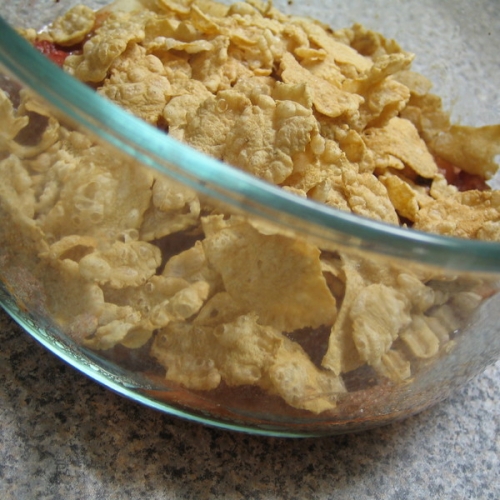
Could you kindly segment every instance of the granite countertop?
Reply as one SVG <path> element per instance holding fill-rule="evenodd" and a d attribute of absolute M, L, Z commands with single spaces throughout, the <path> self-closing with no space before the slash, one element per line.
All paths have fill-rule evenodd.
<path fill-rule="evenodd" d="M 403 422 L 363 433 L 317 439 L 283 439 L 259 437 L 214 429 L 176 419 L 139 405 L 113 393 L 85 377 L 44 349 L 0 311 L 0 490 L 2 499 L 90 499 L 149 499 L 287 499 L 499 499 L 500 493 L 500 362 L 492 366 L 460 390 L 449 400 Z"/>

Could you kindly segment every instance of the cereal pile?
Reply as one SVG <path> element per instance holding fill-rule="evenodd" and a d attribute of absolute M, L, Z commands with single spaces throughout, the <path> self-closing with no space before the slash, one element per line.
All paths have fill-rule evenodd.
<path fill-rule="evenodd" d="M 335 408 L 336 400 L 345 392 L 344 375 L 365 366 L 397 383 L 409 380 L 420 364 L 436 358 L 450 342 L 450 335 L 489 292 L 481 281 L 439 276 L 396 264 L 373 262 L 345 251 L 329 252 L 252 218 L 224 213 L 192 191 L 115 154 L 79 132 L 64 126 L 27 91 L 0 90 L 0 208 L 4 221 L 0 235 L 7 243 L 0 253 L 0 276 L 14 288 L 24 281 L 37 289 L 40 305 L 71 337 L 96 350 L 111 350 L 118 344 L 132 350 L 149 344 L 152 357 L 165 368 L 167 379 L 194 390 L 210 390 L 220 386 L 257 386 L 282 398 L 291 406 L 317 413 Z M 471 127 L 452 125 L 428 79 L 410 70 L 413 57 L 396 43 L 359 25 L 335 31 L 311 19 L 289 16 L 255 0 L 228 6 L 208 0 L 127 0 L 96 12 L 84 6 L 74 7 L 42 33 L 26 30 L 21 33 L 71 74 L 111 100 L 180 141 L 295 194 L 365 217 L 420 230 L 468 238 L 500 241 L 500 194 L 484 183 L 496 173 L 495 155 L 500 154 L 500 126 Z M 318 327 L 331 330 L 318 363 L 300 340 Z"/>

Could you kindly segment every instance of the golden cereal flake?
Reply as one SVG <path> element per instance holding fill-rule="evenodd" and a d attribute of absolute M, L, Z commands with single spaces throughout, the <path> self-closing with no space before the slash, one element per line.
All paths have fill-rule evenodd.
<path fill-rule="evenodd" d="M 214 50 L 214 46 L 210 41 L 201 39 L 195 39 L 192 41 L 185 41 L 167 37 L 158 37 L 145 46 L 150 52 L 161 51 L 180 51 L 190 55 Z M 182 27 L 187 25 L 181 24 Z"/>
<path fill-rule="evenodd" d="M 390 348 L 402 329 L 410 324 L 411 318 L 408 312 L 406 302 L 399 292 L 382 284 L 371 284 L 361 290 L 351 306 L 349 315 L 352 321 L 353 329 L 353 340 L 361 358 L 369 364 L 374 365 Z"/>
<path fill-rule="evenodd" d="M 262 324 L 270 325 L 282 331 L 291 331 L 306 327 L 315 327 L 332 324 L 336 316 L 336 303 L 327 286 L 322 273 L 318 249 L 312 245 L 277 234 L 273 235 L 264 235 L 244 221 L 231 220 L 222 229 L 209 233 L 202 243 L 209 263 L 222 277 L 225 289 L 241 305 L 256 312 Z M 205 226 L 210 225 L 214 219 L 204 219 Z"/>
<path fill-rule="evenodd" d="M 428 280 L 422 277 L 418 277 L 409 270 L 405 270 L 405 271 L 398 273 L 396 277 L 395 287 L 406 299 L 412 312 L 423 313 L 427 311 L 436 304 L 436 294 L 433 288 L 427 285 L 424 281 Z"/>
<path fill-rule="evenodd" d="M 450 304 L 454 307 L 457 312 L 458 316 L 465 320 L 477 309 L 483 300 L 482 296 L 477 293 L 473 291 L 461 291 L 451 296 Z"/>
<path fill-rule="evenodd" d="M 293 171 L 291 175 L 287 177 L 282 187 L 291 190 L 296 193 L 300 192 L 308 197 L 312 197 L 310 191 L 320 184 L 330 181 L 330 187 L 334 184 L 335 178 L 329 166 L 322 164 L 320 160 L 315 158 L 309 147 L 306 152 L 301 153 L 297 153 L 294 157 Z"/>
<path fill-rule="evenodd" d="M 223 157 L 225 161 L 263 179 L 280 185 L 290 174 L 293 168 L 293 161 L 292 157 L 305 151 L 313 136 L 318 134 L 317 124 L 310 110 L 293 101 L 281 101 L 273 102 L 270 98 L 268 103 L 250 107 L 245 110 L 236 122 L 235 127 L 229 132 Z"/>
<path fill-rule="evenodd" d="M 66 236 L 51 245 L 46 252 L 41 254 L 42 257 L 47 258 L 53 261 L 58 260 L 62 261 L 66 260 L 70 260 L 77 263 L 86 255 L 95 251 L 98 245 L 98 241 L 95 237 L 78 235 L 74 235 Z"/>
<path fill-rule="evenodd" d="M 374 175 L 368 172 L 362 173 L 358 173 L 352 168 L 345 168 L 342 172 L 345 193 L 348 204 L 352 211 L 359 215 L 393 224 L 399 224 L 399 220 L 395 209 L 392 203 L 387 190 L 383 183 Z"/>
<path fill-rule="evenodd" d="M 308 87 L 305 83 L 293 84 L 288 84 L 277 81 L 274 86 L 270 86 L 270 95 L 277 101 L 290 101 L 295 102 L 307 109 L 312 109 L 313 103 L 313 97 Z"/>
<path fill-rule="evenodd" d="M 351 68 L 357 74 L 363 73 L 369 71 L 372 66 L 373 62 L 348 45 L 337 40 L 329 33 L 325 29 L 321 24 L 312 21 L 308 19 L 299 19 L 293 21 L 300 25 L 302 29 L 306 32 L 312 45 L 320 47 L 337 63 L 342 71 L 352 75 Z"/>
<path fill-rule="evenodd" d="M 410 70 L 401 70 L 394 75 L 394 79 L 399 82 L 406 86 L 409 90 L 411 95 L 416 96 L 424 96 L 428 94 L 433 86 L 431 81 L 423 75 L 414 71 Z"/>
<path fill-rule="evenodd" d="M 206 300 L 210 291 L 210 287 L 209 283 L 202 281 L 196 281 L 196 282 L 188 284 L 189 285 L 175 294 L 170 300 L 168 304 L 167 310 L 175 319 L 186 320 L 192 317 L 199 312 Z"/>
<path fill-rule="evenodd" d="M 190 59 L 193 79 L 201 82 L 210 92 L 215 93 L 221 90 L 226 90 L 230 89 L 241 79 L 250 78 L 254 76 L 254 71 L 245 64 L 233 54 L 229 53 L 230 43 L 226 37 L 220 36 L 212 40 L 212 50 L 198 53 Z"/>
<path fill-rule="evenodd" d="M 387 39 L 380 33 L 368 29 L 359 23 L 355 23 L 352 27 L 339 30 L 334 32 L 335 37 L 347 43 L 362 55 L 369 57 L 373 60 L 376 60 L 382 56 L 392 54 L 405 53 L 394 39 Z"/>
<path fill-rule="evenodd" d="M 353 115 L 358 109 L 363 100 L 361 96 L 344 91 L 333 84 L 315 75 L 300 65 L 298 61 L 289 53 L 285 53 L 282 58 L 280 63 L 281 75 L 282 80 L 286 83 L 293 84 L 305 84 L 309 87 L 316 110 L 320 113 L 332 118 L 336 118 L 342 115 Z"/>
<path fill-rule="evenodd" d="M 75 45 L 83 41 L 89 32 L 93 29 L 96 18 L 96 12 L 84 5 L 76 5 L 70 9 L 62 16 L 56 19 L 49 28 L 49 33 L 55 43 L 64 46 L 70 46 Z"/>
<path fill-rule="evenodd" d="M 276 114 L 274 103 L 270 99 L 270 107 L 256 106 L 249 106 L 240 115 L 226 137 L 224 152 L 222 157 L 224 161 L 267 181 L 276 184 L 282 183 L 290 174 L 293 168 L 293 162 L 289 154 L 286 134 L 291 132 L 293 135 L 293 130 L 284 129 L 281 135 L 283 148 L 278 147 L 280 131 L 273 126 L 273 120 Z M 307 141 L 310 128 L 306 128 L 302 137 L 292 137 L 298 139 L 299 146 L 303 139 Z M 301 134 L 300 128 L 297 132 Z"/>
<path fill-rule="evenodd" d="M 227 11 L 225 12 L 223 17 L 219 16 L 214 19 L 210 14 L 203 9 L 203 5 L 199 6 L 195 3 L 191 4 L 190 16 L 190 20 L 195 28 L 200 32 L 205 35 L 209 35 L 214 36 L 222 34 L 222 27 L 220 21 L 227 17 Z"/>
<path fill-rule="evenodd" d="M 189 318 L 198 313 L 207 297 L 209 289 L 208 283 L 200 282 L 190 283 L 180 278 L 160 276 L 154 275 L 142 285 L 135 287 L 127 287 L 117 290 L 104 285 L 103 289 L 106 301 L 122 308 L 127 307 L 134 312 L 136 321 L 130 328 L 129 332 L 118 342 L 131 348 L 139 347 L 148 341 L 157 329 L 165 327 L 172 321 L 182 321 Z"/>
<path fill-rule="evenodd" d="M 61 237 L 73 234 L 88 235 L 112 241 L 118 238 L 126 239 L 138 232 L 151 197 L 152 173 L 137 164 L 96 145 L 74 153 L 70 144 L 65 144 L 63 149 L 58 153 L 61 159 L 52 164 L 45 177 L 45 187 L 56 186 L 56 191 L 51 204 L 45 207 L 46 212 L 39 216 L 40 227 L 55 241 Z"/>
<path fill-rule="evenodd" d="M 311 47 L 309 37 L 302 27 L 297 23 L 287 22 L 284 26 L 281 34 L 287 45 L 288 52 L 292 53 L 296 55 L 301 64 L 308 65 L 308 63 L 314 64 L 323 61 L 327 57 L 327 53 L 324 49 L 316 47 Z M 333 64 L 328 65 L 333 69 L 335 76 L 334 80 L 341 78 L 339 69 L 333 60 Z"/>
<path fill-rule="evenodd" d="M 339 177 L 333 177 L 333 178 L 322 181 L 316 184 L 313 188 L 308 191 L 307 196 L 311 199 L 343 211 L 350 211 L 350 207 L 343 191 Z"/>
<path fill-rule="evenodd" d="M 386 377 L 395 382 L 399 383 L 409 379 L 411 376 L 411 363 L 406 358 L 403 353 L 398 350 L 390 349 L 377 361 L 375 362 L 374 367 L 378 373 Z"/>
<path fill-rule="evenodd" d="M 365 101 L 360 107 L 360 123 L 356 124 L 358 129 L 362 129 L 372 127 L 379 127 L 383 126 L 393 118 L 397 116 L 406 106 L 410 97 L 410 93 L 407 87 L 391 79 L 385 79 L 370 87 L 365 96 Z"/>
<path fill-rule="evenodd" d="M 9 268 L 16 265 L 26 271 L 34 265 L 33 256 L 41 252 L 47 251 L 48 246 L 45 236 L 34 219 L 35 197 L 33 186 L 33 179 L 29 175 L 22 161 L 14 156 L 8 156 L 0 162 L 0 174 L 3 180 L 0 186 L 0 217 L 2 221 L 0 233 L 2 244 L 0 251 L 0 267 L 5 269 L 0 270 L 1 274 L 10 274 L 13 270 Z M 5 255 L 8 261 L 2 261 Z"/>
<path fill-rule="evenodd" d="M 339 279 L 344 281 L 344 290 L 341 305 L 335 322 L 332 327 L 328 342 L 327 350 L 321 362 L 322 366 L 332 371 L 338 375 L 355 369 L 362 365 L 363 363 L 354 343 L 353 336 L 352 322 L 349 315 L 351 306 L 356 298 L 366 285 L 363 276 L 360 274 L 358 262 L 343 254 L 341 256 L 342 263 L 341 268 L 341 276 L 338 271 L 334 272 Z"/>
<path fill-rule="evenodd" d="M 176 80 L 173 85 L 179 86 L 179 91 L 172 89 L 175 95 L 170 100 L 163 110 L 162 115 L 168 128 L 168 132 L 170 136 L 180 141 L 184 141 L 185 129 L 191 116 L 195 115 L 198 109 L 206 99 L 212 98 L 212 95 L 201 82 L 185 78 Z"/>
<path fill-rule="evenodd" d="M 444 175 L 440 173 L 433 178 L 429 191 L 430 197 L 437 200 L 441 199 L 455 196 L 459 191 L 457 187 L 453 185 L 448 183 Z M 433 201 L 428 199 L 425 201 Z"/>
<path fill-rule="evenodd" d="M 412 355 L 418 358 L 426 359 L 434 357 L 439 352 L 439 339 L 422 316 L 412 316 L 411 322 L 407 328 L 402 332 L 400 336 L 402 340 L 406 345 L 410 351 Z"/>
<path fill-rule="evenodd" d="M 142 338 L 138 339 L 134 331 L 135 326 L 139 320 L 138 313 L 127 312 L 123 319 L 119 319 L 113 320 L 106 324 L 97 328 L 95 334 L 84 339 L 83 344 L 87 347 L 97 350 L 105 350 L 110 349 L 118 344 L 122 344 L 130 348 L 140 347 L 146 340 Z M 132 339 L 126 341 L 131 333 Z"/>
<path fill-rule="evenodd" d="M 17 134 L 28 124 L 29 118 L 23 115 L 19 115 L 14 108 L 9 96 L 0 88 L 0 115 L 2 119 L 0 121 L 0 146 L 2 150 L 11 150 L 12 146 L 11 145 Z"/>
<path fill-rule="evenodd" d="M 400 117 L 411 121 L 418 130 L 420 135 L 429 146 L 436 138 L 445 131 L 449 130 L 451 126 L 450 121 L 449 113 L 445 112 L 442 106 L 442 99 L 434 94 L 429 93 L 424 95 L 412 94 L 409 102 L 405 109 L 401 110 Z"/>
<path fill-rule="evenodd" d="M 130 43 L 137 43 L 143 40 L 145 36 L 144 27 L 146 23 L 154 14 L 148 10 L 142 10 L 131 13 L 121 12 L 111 12 L 96 30 L 94 35 L 83 44 L 83 53 L 70 55 L 66 58 L 63 66 L 65 70 L 83 82 L 90 82 L 97 83 L 102 81 L 107 77 L 109 69 L 114 61 L 126 50 Z"/>
<path fill-rule="evenodd" d="M 215 354 L 213 345 L 216 341 L 212 334 L 211 329 L 199 327 L 185 322 L 174 322 L 158 331 L 151 348 L 151 354 L 166 370 L 166 379 L 180 384 L 189 389 L 198 390 L 207 390 L 216 389 L 220 384 L 222 376 L 213 358 Z"/>
<path fill-rule="evenodd" d="M 220 276 L 217 272 L 210 268 L 201 241 L 196 241 L 194 245 L 187 249 L 175 255 L 168 259 L 162 272 L 163 277 L 181 278 L 188 283 L 204 282 L 209 285 L 210 295 L 221 289 L 221 281 Z"/>
<path fill-rule="evenodd" d="M 93 252 L 86 255 L 79 261 L 79 273 L 90 282 L 95 282 L 102 285 L 107 284 L 113 288 L 122 288 L 128 286 L 136 286 L 144 283 L 155 273 L 161 262 L 161 253 L 159 248 L 146 242 L 136 241 L 125 243 L 116 240 L 109 248 Z"/>
<path fill-rule="evenodd" d="M 425 143 L 420 137 L 417 130 L 413 124 L 409 121 L 398 117 L 393 117 L 383 128 L 371 128 L 366 130 L 364 134 L 364 139 L 368 147 L 377 153 L 381 159 L 381 167 L 385 161 L 385 156 L 394 157 L 402 162 L 401 170 L 405 164 L 409 167 L 417 174 L 422 177 L 431 179 L 438 173 L 437 166 Z M 395 166 L 391 162 L 390 166 Z"/>
<path fill-rule="evenodd" d="M 28 219 L 33 219 L 35 211 L 35 196 L 32 179 L 22 162 L 17 156 L 11 155 L 0 162 L 0 176 L 2 180 L 0 184 L 0 197 L 3 203 L 7 205 L 11 211 L 19 212 L 19 216 Z"/>
<path fill-rule="evenodd" d="M 382 55 L 374 59 L 374 63 L 362 74 L 356 78 L 349 79 L 343 82 L 342 88 L 351 92 L 356 92 L 364 96 L 369 94 L 375 88 L 379 85 L 393 80 L 392 76 L 410 67 L 414 57 L 412 53 L 400 52 L 399 53 Z M 396 82 L 398 86 L 407 88 L 403 84 Z M 408 99 L 409 95 L 405 98 Z"/>
<path fill-rule="evenodd" d="M 476 127 L 453 125 L 448 131 L 444 131 L 436 136 L 430 146 L 434 150 L 437 155 L 463 170 L 471 174 L 480 176 L 484 179 L 490 179 L 497 172 L 499 165 L 495 159 L 500 153 L 500 125 L 492 125 L 480 127 Z"/>
<path fill-rule="evenodd" d="M 110 68 L 110 76 L 98 90 L 99 93 L 150 124 L 156 125 L 172 93 L 171 86 L 161 61 L 153 55 L 146 55 L 145 49 L 133 43 L 121 56 L 114 61 Z"/>
<path fill-rule="evenodd" d="M 95 283 L 89 282 L 79 274 L 77 264 L 70 259 L 51 261 L 49 267 L 50 272 L 41 273 L 42 286 L 46 296 L 46 308 L 52 319 L 66 332 L 84 345 L 96 349 L 108 349 L 124 339 L 129 331 L 140 319 L 140 315 L 128 306 L 122 307 L 106 302 L 101 288 Z"/>
<path fill-rule="evenodd" d="M 193 1 L 183 0 L 178 1 L 174 0 L 158 0 L 157 3 L 158 7 L 174 13 L 179 16 L 187 16 L 190 11 L 190 5 Z"/>
<path fill-rule="evenodd" d="M 255 315 L 239 316 L 235 321 L 215 327 L 189 325 L 185 323 L 172 323 L 158 333 L 152 348 L 152 353 L 167 370 L 166 378 L 192 389 L 215 389 L 223 380 L 228 386 L 256 385 L 280 396 L 292 406 L 318 413 L 335 407 L 336 396 L 345 391 L 341 380 L 332 374 L 316 368 L 299 345 L 292 342 L 272 327 L 259 325 Z"/>
<path fill-rule="evenodd" d="M 390 200 L 399 216 L 403 217 L 411 221 L 415 221 L 417 214 L 420 209 L 421 198 L 430 198 L 424 193 L 419 191 L 416 185 L 410 181 L 406 179 L 405 180 L 398 175 L 389 171 L 378 177 L 379 181 L 384 185 L 387 190 Z"/>
<path fill-rule="evenodd" d="M 341 378 L 336 376 L 331 372 L 319 369 L 313 364 L 299 345 L 286 339 L 280 345 L 274 361 L 269 370 L 270 392 L 279 394 L 291 407 L 303 409 L 316 413 L 334 409 L 336 405 L 335 401 L 339 395 L 346 391 Z"/>
<path fill-rule="evenodd" d="M 291 173 L 293 168 L 293 155 L 304 151 L 314 136 L 318 134 L 317 125 L 311 110 L 294 101 L 275 101 L 270 96 L 262 95 L 255 97 L 256 105 L 235 86 L 234 90 L 220 91 L 215 97 L 207 99 L 188 120 L 184 134 L 184 140 L 196 148 L 265 180 L 278 184 L 282 183 Z"/>
<path fill-rule="evenodd" d="M 233 129 L 238 118 L 247 107 L 251 106 L 251 101 L 242 93 L 231 90 L 220 91 L 216 96 L 208 98 L 197 108 L 193 114 L 187 116 L 187 123 L 184 135 L 184 140 L 197 149 L 216 158 L 221 159 L 224 151 L 227 135 L 231 129 Z"/>
<path fill-rule="evenodd" d="M 151 200 L 149 207 L 144 213 L 144 217 L 140 229 L 140 237 L 148 242 L 192 227 L 196 225 L 200 214 L 200 202 L 196 192 L 165 177 L 157 176 L 154 181 Z"/>
<path fill-rule="evenodd" d="M 339 262 L 331 261 L 332 267 L 323 262 L 324 272 L 332 274 L 335 280 L 328 280 L 334 293 L 343 295 L 337 319 L 332 328 L 328 343 L 328 347 L 321 365 L 339 374 L 351 371 L 368 362 L 382 375 L 388 376 L 384 367 L 390 362 L 390 358 L 384 358 L 401 332 L 409 325 L 412 311 L 417 315 L 435 305 L 434 291 L 422 282 L 423 277 L 411 274 L 395 265 L 379 263 L 375 264 L 364 258 L 351 256 L 341 253 Z M 400 367 L 407 366 L 405 361 Z"/>
<path fill-rule="evenodd" d="M 44 104 L 32 96 L 31 92 L 23 88 L 20 92 L 20 102 L 15 114 L 7 106 L 4 110 L 8 116 L 6 118 L 6 125 L 13 127 L 7 134 L 0 129 L 0 146 L 5 142 L 6 150 L 11 152 L 21 159 L 29 159 L 33 158 L 47 150 L 56 143 L 60 139 L 61 128 L 58 121 L 54 118 Z M 3 106 L 1 102 L 2 98 L 0 96 L 0 107 Z M 22 122 L 24 127 L 19 128 Z"/>
<path fill-rule="evenodd" d="M 451 236 L 474 239 L 482 236 L 495 241 L 500 241 L 500 191 L 480 191 L 472 190 L 457 193 L 450 197 L 438 199 L 422 208 L 418 213 L 413 227 L 419 230 Z M 483 228 L 488 223 L 488 231 L 484 233 Z"/>
<path fill-rule="evenodd" d="M 217 293 L 208 299 L 193 321 L 193 324 L 216 327 L 215 326 L 227 323 L 231 323 L 239 317 L 249 313 L 250 311 L 232 297 L 228 292 L 223 291 Z"/>

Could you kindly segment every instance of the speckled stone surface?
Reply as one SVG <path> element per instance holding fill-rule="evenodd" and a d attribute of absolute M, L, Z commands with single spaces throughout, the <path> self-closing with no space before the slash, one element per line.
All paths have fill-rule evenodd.
<path fill-rule="evenodd" d="M 172 418 L 118 396 L 85 377 L 47 351 L 10 320 L 5 313 L 0 313 L 0 496 L 3 500 L 46 499 L 132 500 L 277 499 L 296 500 L 407 499 L 500 499 L 500 362 L 488 368 L 485 373 L 465 386 L 448 401 L 401 423 L 355 435 L 303 440 L 263 438 L 209 428 Z"/>

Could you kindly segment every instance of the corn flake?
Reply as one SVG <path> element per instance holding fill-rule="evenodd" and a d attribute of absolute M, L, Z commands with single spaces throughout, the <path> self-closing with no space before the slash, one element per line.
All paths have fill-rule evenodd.
<path fill-rule="evenodd" d="M 225 289 L 236 301 L 246 308 L 251 308 L 257 313 L 260 322 L 283 331 L 291 331 L 308 326 L 316 327 L 331 324 L 335 318 L 337 313 L 335 300 L 329 291 L 322 275 L 318 249 L 299 240 L 293 240 L 280 235 L 264 235 L 245 222 L 232 221 L 218 231 L 210 232 L 202 243 L 209 263 L 222 277 Z M 207 219 L 204 224 L 210 224 L 213 220 Z"/>
<path fill-rule="evenodd" d="M 417 130 L 410 121 L 401 118 L 393 117 L 383 128 L 372 128 L 365 130 L 364 137 L 367 146 L 378 154 L 381 158 L 382 163 L 384 163 L 383 158 L 387 156 L 394 157 L 410 168 L 417 174 L 422 177 L 432 179 L 437 173 L 437 166 L 425 143 L 420 137 Z M 394 167 L 392 163 L 388 165 Z"/>
<path fill-rule="evenodd" d="M 98 90 L 99 93 L 139 117 L 152 124 L 156 125 L 172 93 L 171 85 L 160 60 L 153 55 L 146 55 L 145 50 L 137 45 L 133 44 L 118 58 L 110 65 L 110 76 Z"/>
<path fill-rule="evenodd" d="M 413 228 L 445 235 L 466 238 L 473 238 L 486 237 L 497 241 L 500 234 L 500 214 L 499 210 L 500 196 L 499 191 L 471 191 L 457 192 L 454 196 L 436 200 L 422 208 L 418 213 Z M 488 223 L 488 231 L 483 231 L 483 227 Z"/>
<path fill-rule="evenodd" d="M 431 146 L 437 155 L 465 171 L 485 179 L 490 179 L 497 172 L 499 165 L 495 160 L 496 156 L 500 155 L 500 126 L 496 125 L 486 126 L 477 128 L 473 127 L 454 125 L 447 131 L 443 132 L 436 137 L 432 143 Z"/>
<path fill-rule="evenodd" d="M 314 105 L 317 111 L 329 117 L 334 118 L 344 115 L 349 115 L 355 113 L 364 99 L 359 95 L 346 92 L 329 82 L 316 76 L 306 69 L 301 66 L 291 54 L 285 53 L 282 58 L 280 64 L 282 80 L 286 83 L 293 84 L 305 84 L 309 87 Z"/>
<path fill-rule="evenodd" d="M 87 34 L 93 29 L 96 18 L 95 12 L 91 9 L 83 5 L 77 5 L 70 9 L 62 16 L 55 20 L 53 24 L 49 28 L 49 33 L 55 43 L 64 46 L 70 46 L 75 45 L 83 41 Z"/>

